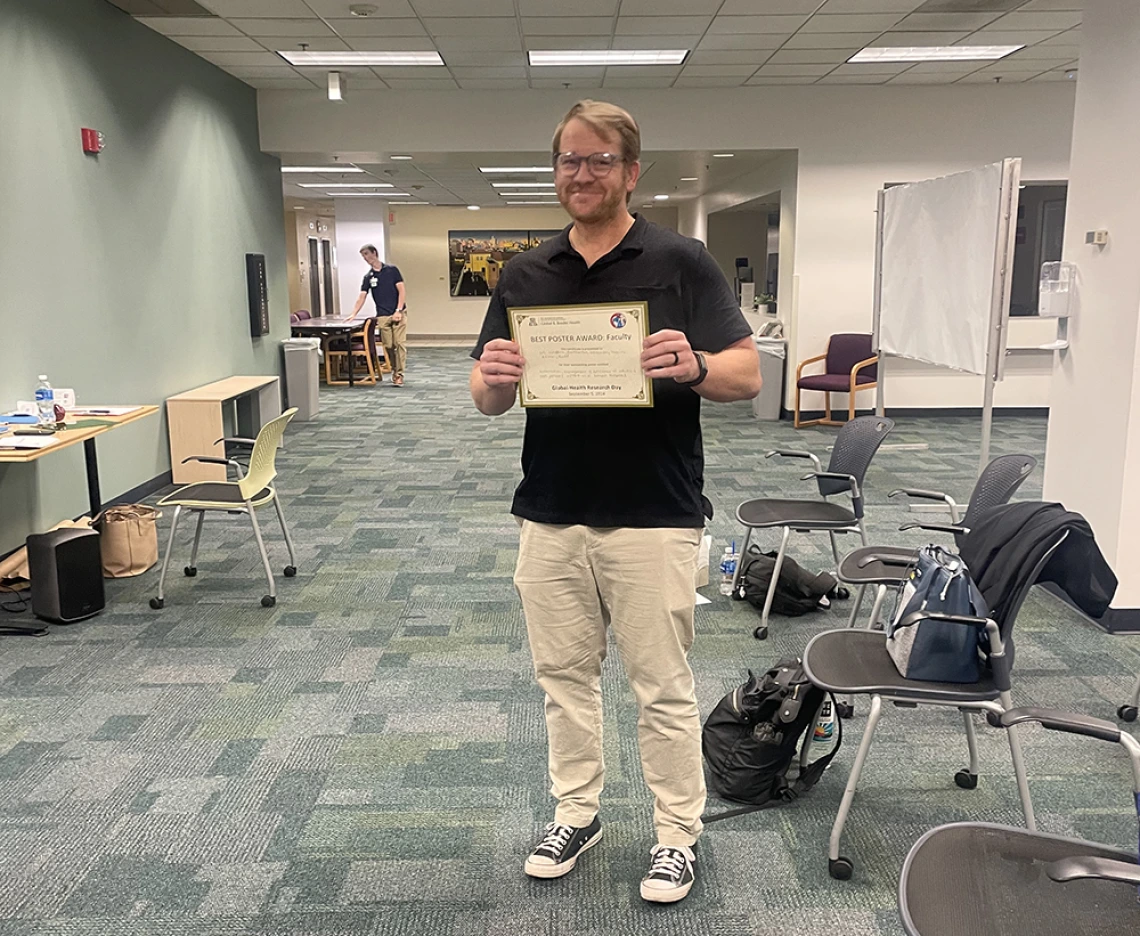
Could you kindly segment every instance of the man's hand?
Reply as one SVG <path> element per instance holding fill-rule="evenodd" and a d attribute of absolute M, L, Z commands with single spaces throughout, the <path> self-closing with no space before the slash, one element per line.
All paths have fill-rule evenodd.
<path fill-rule="evenodd" d="M 649 377 L 659 379 L 671 378 L 682 383 L 698 379 L 700 369 L 687 338 L 680 330 L 664 329 L 644 338 L 641 360 L 643 372 Z"/>
<path fill-rule="evenodd" d="M 398 324 L 403 321 L 404 317 L 404 313 L 402 309 L 398 309 L 394 311 L 392 317 L 392 321 L 394 324 Z"/>
<path fill-rule="evenodd" d="M 505 339 L 493 339 L 485 345 L 478 363 L 478 368 L 484 384 L 489 387 L 500 387 L 517 385 L 521 379 L 524 361 L 518 343 Z"/>

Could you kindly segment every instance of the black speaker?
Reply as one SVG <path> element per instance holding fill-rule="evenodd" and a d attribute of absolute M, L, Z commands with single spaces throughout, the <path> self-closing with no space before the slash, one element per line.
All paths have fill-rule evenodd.
<path fill-rule="evenodd" d="M 26 542 L 31 588 L 32 611 L 39 618 L 57 623 L 67 624 L 93 616 L 105 608 L 105 597 L 99 534 L 94 530 L 82 528 L 66 528 L 28 536 Z"/>

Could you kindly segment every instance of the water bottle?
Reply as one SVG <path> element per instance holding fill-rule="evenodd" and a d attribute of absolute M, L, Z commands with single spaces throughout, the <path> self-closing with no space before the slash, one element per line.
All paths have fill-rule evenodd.
<path fill-rule="evenodd" d="M 35 391 L 35 399 L 40 425 L 55 425 L 53 390 L 45 375 L 39 375 L 38 379 L 39 383 Z"/>
<path fill-rule="evenodd" d="M 726 596 L 732 596 L 732 586 L 738 558 L 735 549 L 734 541 L 731 547 L 725 547 L 720 565 L 721 581 L 719 588 L 720 594 Z"/>
<path fill-rule="evenodd" d="M 814 727 L 813 740 L 820 742 L 828 742 L 832 740 L 835 730 L 833 705 L 828 698 L 823 703 Z"/>

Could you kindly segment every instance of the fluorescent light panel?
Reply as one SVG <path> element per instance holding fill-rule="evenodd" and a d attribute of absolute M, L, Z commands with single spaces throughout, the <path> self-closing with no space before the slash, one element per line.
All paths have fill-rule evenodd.
<path fill-rule="evenodd" d="M 972 45 L 913 47 L 887 47 L 865 48 L 848 60 L 849 63 L 893 62 L 897 63 L 931 61 L 984 61 L 1000 59 L 1025 47 L 1025 45 L 996 45 L 992 46 Z"/>
<path fill-rule="evenodd" d="M 557 198 L 557 192 L 514 191 L 499 190 L 497 194 L 504 197 L 517 196 L 524 196 L 529 198 L 542 197 Z"/>
<path fill-rule="evenodd" d="M 348 197 L 392 198 L 411 197 L 408 193 L 371 193 L 349 192 L 341 192 L 329 192 L 326 194 L 337 198 Z"/>
<path fill-rule="evenodd" d="M 530 66 L 588 66 L 679 65 L 685 60 L 689 50 L 684 49 L 662 50 L 645 49 L 643 50 L 556 50 L 532 51 L 528 53 Z"/>
<path fill-rule="evenodd" d="M 518 200 L 514 201 L 507 201 L 506 205 L 536 205 L 555 206 L 559 203 L 555 201 L 523 200 Z"/>
<path fill-rule="evenodd" d="M 348 166 L 303 167 L 283 166 L 281 169 L 282 173 L 329 173 L 333 174 L 344 173 L 363 173 L 364 170 L 356 167 Z"/>
<path fill-rule="evenodd" d="M 495 182 L 491 185 L 496 188 L 549 188 L 553 189 L 556 183 L 550 182 Z"/>
<path fill-rule="evenodd" d="M 339 188 L 351 189 L 362 188 L 391 188 L 394 186 L 390 183 L 363 183 L 298 183 L 299 187 L 324 189 Z"/>
<path fill-rule="evenodd" d="M 444 63 L 438 52 L 374 51 L 306 51 L 278 50 L 279 55 L 294 66 L 436 66 L 443 66 Z"/>
<path fill-rule="evenodd" d="M 548 172 L 553 172 L 553 166 L 539 166 L 523 167 L 519 167 L 480 167 L 479 171 L 486 174 L 501 173 L 513 173 L 518 174 Z"/>
<path fill-rule="evenodd" d="M 410 155 L 394 154 L 390 156 L 390 159 L 395 160 L 412 160 L 413 156 Z"/>

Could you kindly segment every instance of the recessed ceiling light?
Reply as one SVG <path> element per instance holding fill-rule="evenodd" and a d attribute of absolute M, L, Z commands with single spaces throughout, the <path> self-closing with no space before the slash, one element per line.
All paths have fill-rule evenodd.
<path fill-rule="evenodd" d="M 603 66 L 642 65 L 679 65 L 684 61 L 688 53 L 687 49 L 656 50 L 645 49 L 641 50 L 558 50 L 532 51 L 528 53 L 530 66 L 580 66 L 584 65 Z"/>
<path fill-rule="evenodd" d="M 654 200 L 661 201 L 668 200 L 670 196 L 667 194 L 658 194 L 654 195 Z"/>
<path fill-rule="evenodd" d="M 848 60 L 849 63 L 892 62 L 997 60 L 1026 47 L 1022 44 L 985 46 L 981 45 L 935 46 L 923 47 L 887 47 L 865 48 Z"/>
<path fill-rule="evenodd" d="M 550 182 L 496 182 L 491 184 L 496 188 L 554 188 L 556 183 Z"/>
<path fill-rule="evenodd" d="M 370 193 L 352 192 L 341 192 L 330 192 L 326 193 L 331 197 L 338 198 L 352 198 L 356 197 L 375 198 L 387 198 L 410 197 L 405 193 L 384 193 L 374 192 Z"/>
<path fill-rule="evenodd" d="M 438 52 L 354 51 L 308 51 L 278 50 L 278 54 L 292 65 L 299 66 L 335 66 L 346 65 L 369 66 L 383 65 L 394 66 L 442 66 L 444 63 Z"/>
<path fill-rule="evenodd" d="M 412 160 L 414 156 L 399 154 L 401 155 L 394 154 L 390 156 L 390 159 L 395 160 Z"/>
<path fill-rule="evenodd" d="M 689 182 L 698 181 L 698 177 L 683 177 L 679 180 L 682 182 Z"/>
<path fill-rule="evenodd" d="M 553 166 L 537 166 L 521 167 L 480 167 L 479 171 L 486 174 L 497 173 L 516 173 L 521 174 L 525 173 L 552 172 Z"/>
<path fill-rule="evenodd" d="M 355 189 L 356 188 L 391 188 L 394 186 L 390 183 L 381 183 L 363 182 L 361 183 L 298 183 L 299 187 L 324 189 L 337 188 Z"/>
<path fill-rule="evenodd" d="M 534 205 L 539 206 L 543 205 L 548 206 L 557 206 L 559 202 L 553 201 L 527 200 L 517 200 L 515 201 L 507 201 L 506 205 Z"/>
<path fill-rule="evenodd" d="M 480 210 L 481 206 L 475 205 L 467 205 L 467 210 L 473 211 L 477 211 Z"/>
<path fill-rule="evenodd" d="M 715 158 L 731 158 L 735 155 L 732 153 L 716 153 L 712 155 Z"/>
<path fill-rule="evenodd" d="M 284 166 L 280 168 L 282 173 L 363 173 L 365 170 L 352 166 L 299 167 L 289 166 Z"/>
<path fill-rule="evenodd" d="M 343 81 L 341 73 L 337 71 L 329 71 L 327 77 L 328 100 L 333 101 L 340 101 L 344 100 L 345 92 L 345 85 Z"/>
<path fill-rule="evenodd" d="M 538 192 L 532 191 L 511 191 L 501 190 L 496 193 L 503 197 L 519 196 L 534 197 L 542 197 L 557 198 L 557 192 L 548 192 L 542 191 Z"/>

